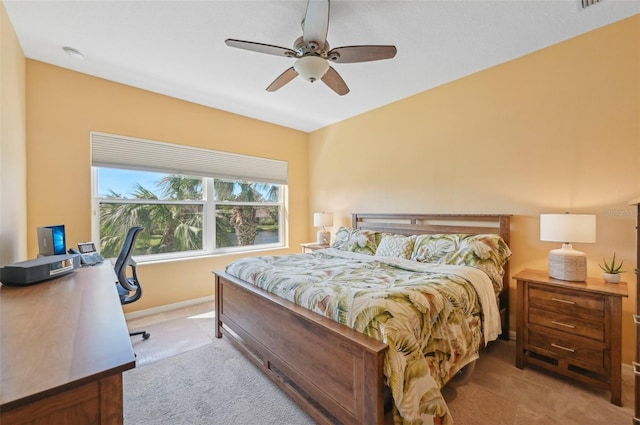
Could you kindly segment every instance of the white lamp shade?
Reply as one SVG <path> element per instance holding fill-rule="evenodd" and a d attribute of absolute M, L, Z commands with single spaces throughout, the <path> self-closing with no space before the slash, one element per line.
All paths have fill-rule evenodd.
<path fill-rule="evenodd" d="M 323 58 L 316 56 L 305 56 L 295 61 L 294 66 L 293 66 L 296 72 L 303 78 L 308 81 L 313 82 L 322 78 L 329 68 L 329 63 Z"/>
<path fill-rule="evenodd" d="M 579 214 L 540 214 L 540 237 L 541 241 L 563 242 L 562 248 L 551 250 L 549 254 L 549 275 L 553 278 L 568 281 L 586 281 L 587 273 L 586 255 L 582 252 L 573 249 L 571 243 L 596 243 L 596 215 Z"/>
<path fill-rule="evenodd" d="M 319 227 L 332 226 L 333 224 L 333 214 L 331 213 L 322 212 L 318 213 L 314 213 L 314 227 Z"/>
<path fill-rule="evenodd" d="M 540 214 L 540 240 L 544 241 L 570 243 L 596 243 L 596 216 L 585 214 Z"/>

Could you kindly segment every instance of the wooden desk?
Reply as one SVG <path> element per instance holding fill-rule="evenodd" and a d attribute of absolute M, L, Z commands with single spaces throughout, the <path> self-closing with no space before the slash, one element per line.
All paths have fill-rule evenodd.
<path fill-rule="evenodd" d="M 109 261 L 97 266 L 79 269 L 68 275 L 27 287 L 0 286 L 0 357 L 1 361 L 0 392 L 0 421 L 1 425 L 20 424 L 123 424 L 123 401 L 122 372 L 135 367 L 135 358 L 115 283 L 115 275 Z"/>

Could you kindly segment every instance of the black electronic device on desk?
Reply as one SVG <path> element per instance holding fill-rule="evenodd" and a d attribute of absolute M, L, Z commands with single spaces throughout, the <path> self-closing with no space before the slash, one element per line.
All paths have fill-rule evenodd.
<path fill-rule="evenodd" d="M 73 254 L 61 254 L 41 257 L 34 259 L 3 266 L 0 270 L 0 283 L 13 286 L 25 286 L 41 282 L 73 272 L 75 269 L 80 267 L 80 256 Z"/>
<path fill-rule="evenodd" d="M 83 242 L 78 244 L 78 248 L 77 250 L 73 248 L 69 249 L 69 254 L 80 254 L 80 262 L 82 266 L 86 266 L 98 264 L 104 261 L 103 257 L 96 251 L 95 244 L 92 242 Z"/>

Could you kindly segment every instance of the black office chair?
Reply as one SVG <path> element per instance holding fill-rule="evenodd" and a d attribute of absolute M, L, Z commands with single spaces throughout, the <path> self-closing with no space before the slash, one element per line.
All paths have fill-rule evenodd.
<path fill-rule="evenodd" d="M 131 258 L 136 239 L 144 227 L 136 226 L 129 229 L 122 249 L 117 259 L 114 267 L 118 282 L 116 283 L 122 305 L 133 303 L 142 297 L 142 288 L 137 276 L 135 259 Z M 150 337 L 150 333 L 143 331 L 138 331 L 134 332 L 130 332 L 130 336 L 141 335 L 145 340 Z M 127 277 L 127 271 L 130 266 L 132 275 Z"/>

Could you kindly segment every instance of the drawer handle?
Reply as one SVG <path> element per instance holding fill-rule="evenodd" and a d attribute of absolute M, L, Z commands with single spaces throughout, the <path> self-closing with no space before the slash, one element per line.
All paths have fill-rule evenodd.
<path fill-rule="evenodd" d="M 633 367 L 633 371 L 635 375 L 640 375 L 640 363 L 634 362 L 632 362 Z"/>
<path fill-rule="evenodd" d="M 556 321 L 551 321 L 551 323 L 556 325 L 565 327 L 573 329 L 575 329 L 575 326 L 573 325 L 560 322 Z"/>
<path fill-rule="evenodd" d="M 566 347 L 553 343 L 551 343 L 551 346 L 556 348 L 560 349 L 573 353 L 575 352 L 575 349 L 570 348 Z"/>
<path fill-rule="evenodd" d="M 553 297 L 550 299 L 553 301 L 569 304 L 574 305 L 575 303 L 575 302 L 567 300 L 560 299 Z"/>
<path fill-rule="evenodd" d="M 640 315 L 633 315 L 633 320 L 636 325 L 640 324 Z"/>

